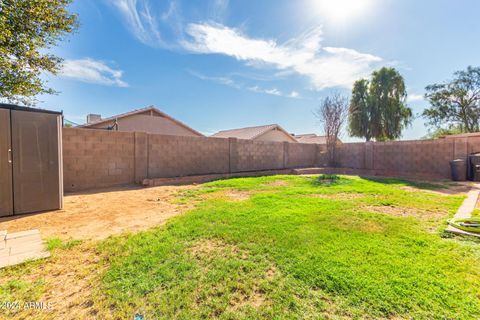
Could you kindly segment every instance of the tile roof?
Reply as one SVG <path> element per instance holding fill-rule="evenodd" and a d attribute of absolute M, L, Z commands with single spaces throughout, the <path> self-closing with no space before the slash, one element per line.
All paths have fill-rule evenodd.
<path fill-rule="evenodd" d="M 241 139 L 254 139 L 267 132 L 274 129 L 277 129 L 283 132 L 291 138 L 293 142 L 297 140 L 293 137 L 281 127 L 277 124 L 271 124 L 267 125 L 251 127 L 242 128 L 227 130 L 223 130 L 216 133 L 212 135 L 212 137 L 227 138 L 231 137 Z"/>
<path fill-rule="evenodd" d="M 326 136 L 318 136 L 314 135 L 314 136 L 307 135 L 303 136 L 299 136 L 295 135 L 295 139 L 296 138 L 298 142 L 303 143 L 309 143 L 326 144 Z"/>
<path fill-rule="evenodd" d="M 464 138 L 471 137 L 480 136 L 480 132 L 476 132 L 472 133 L 464 133 L 460 134 L 446 135 L 439 138 Z"/>
<path fill-rule="evenodd" d="M 116 115 L 107 118 L 103 118 L 99 121 L 79 126 L 79 127 L 88 128 L 102 123 L 107 122 L 126 117 L 137 114 L 140 114 L 148 111 L 152 111 L 156 113 L 165 118 L 166 118 L 179 125 L 200 136 L 204 136 L 204 135 L 190 127 L 178 120 L 161 111 L 154 106 L 148 106 L 148 107 L 132 110 L 132 111 Z"/>
<path fill-rule="evenodd" d="M 303 143 L 310 143 L 321 144 L 325 144 L 327 143 L 326 138 L 328 137 L 324 136 L 319 136 L 313 133 L 309 133 L 311 134 L 304 134 L 294 135 L 294 136 L 298 142 Z M 341 143 L 340 139 L 337 140 Z"/>

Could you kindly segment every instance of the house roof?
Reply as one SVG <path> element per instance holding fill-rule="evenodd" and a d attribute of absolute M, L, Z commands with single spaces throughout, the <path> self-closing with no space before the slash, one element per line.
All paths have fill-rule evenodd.
<path fill-rule="evenodd" d="M 317 137 L 318 136 L 314 133 L 311 133 L 307 134 L 297 134 L 299 135 L 295 134 L 294 136 L 298 138 L 298 137 L 303 138 L 313 137 Z"/>
<path fill-rule="evenodd" d="M 476 132 L 472 133 L 464 133 L 460 134 L 446 135 L 439 138 L 448 138 L 446 139 L 455 138 L 466 138 L 471 137 L 480 136 L 480 132 Z"/>
<path fill-rule="evenodd" d="M 268 125 L 258 126 L 253 127 L 249 127 L 220 131 L 212 135 L 212 137 L 227 138 L 231 137 L 241 139 L 254 139 L 272 130 L 276 129 L 281 131 L 287 136 L 292 139 L 292 141 L 296 142 L 296 139 L 290 135 L 287 131 L 277 124 L 272 124 Z"/>
<path fill-rule="evenodd" d="M 91 127 L 118 119 L 128 117 L 133 115 L 145 113 L 149 111 L 152 111 L 161 116 L 170 120 L 175 123 L 196 134 L 201 136 L 205 136 L 203 134 L 197 131 L 178 120 L 161 111 L 154 106 L 150 106 L 144 108 L 133 110 L 132 111 L 116 115 L 106 118 L 104 118 L 99 121 L 88 124 L 82 125 L 78 127 L 88 128 Z"/>
<path fill-rule="evenodd" d="M 327 142 L 326 136 L 319 136 L 314 133 L 308 133 L 310 134 L 306 134 L 294 135 L 298 142 L 303 143 L 326 144 Z M 342 142 L 340 141 L 342 140 L 338 139 L 339 142 Z"/>

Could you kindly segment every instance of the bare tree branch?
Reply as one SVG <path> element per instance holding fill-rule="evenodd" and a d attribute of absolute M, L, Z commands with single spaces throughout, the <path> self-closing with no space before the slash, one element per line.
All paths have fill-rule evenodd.
<path fill-rule="evenodd" d="M 323 99 L 318 109 L 314 111 L 314 114 L 322 125 L 324 133 L 326 137 L 327 147 L 328 164 L 331 166 L 337 166 L 337 147 L 339 140 L 339 136 L 347 118 L 348 114 L 348 109 L 349 103 L 347 98 L 335 92 L 334 94 Z"/>

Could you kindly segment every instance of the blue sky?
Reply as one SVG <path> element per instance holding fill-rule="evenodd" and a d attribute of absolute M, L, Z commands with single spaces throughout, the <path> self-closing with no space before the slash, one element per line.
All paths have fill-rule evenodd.
<path fill-rule="evenodd" d="M 40 107 L 63 111 L 67 119 L 81 124 L 89 112 L 108 116 L 147 106 L 154 105 L 205 134 L 211 134 L 219 130 L 248 126 L 278 123 L 291 133 L 322 132 L 312 113 L 322 98 L 336 90 L 348 95 L 355 80 L 367 76 L 374 70 L 384 66 L 394 66 L 405 77 L 409 96 L 408 103 L 417 115 L 428 105 L 422 98 L 425 85 L 450 79 L 453 72 L 471 65 L 479 66 L 480 1 L 474 0 L 295 0 L 230 1 L 224 0 L 77 0 L 70 9 L 79 14 L 80 30 L 52 51 L 65 59 L 61 74 L 57 77 L 47 76 L 50 85 L 61 93 L 54 96 L 40 96 Z M 415 139 L 423 136 L 428 132 L 420 116 L 404 134 L 403 139 Z M 343 140 L 356 141 L 345 134 Z"/>

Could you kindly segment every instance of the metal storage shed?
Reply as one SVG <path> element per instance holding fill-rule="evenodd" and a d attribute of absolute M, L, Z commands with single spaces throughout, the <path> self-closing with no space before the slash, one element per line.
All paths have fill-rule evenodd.
<path fill-rule="evenodd" d="M 0 217 L 62 208 L 63 204 L 62 144 L 62 113 L 7 104 L 0 104 Z"/>

